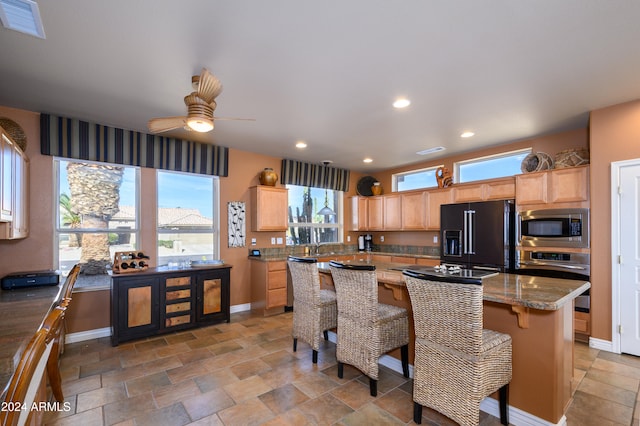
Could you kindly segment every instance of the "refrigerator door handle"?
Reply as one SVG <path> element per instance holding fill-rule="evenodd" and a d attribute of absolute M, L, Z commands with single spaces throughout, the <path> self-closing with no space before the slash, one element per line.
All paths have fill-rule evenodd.
<path fill-rule="evenodd" d="M 468 217 L 469 212 L 468 210 L 464 210 L 463 215 L 463 254 L 468 254 L 468 237 L 469 233 L 468 224 L 469 226 Z"/>
<path fill-rule="evenodd" d="M 467 210 L 468 216 L 467 215 L 468 226 L 467 224 L 468 232 L 467 237 L 468 241 L 468 245 L 467 254 L 475 255 L 474 232 L 474 228 L 475 210 Z"/>

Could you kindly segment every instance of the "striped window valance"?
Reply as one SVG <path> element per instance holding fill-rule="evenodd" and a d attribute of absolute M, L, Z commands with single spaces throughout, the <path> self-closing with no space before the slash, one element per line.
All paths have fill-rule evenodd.
<path fill-rule="evenodd" d="M 116 128 L 74 119 L 45 114 L 41 114 L 41 153 L 45 155 L 118 164 L 228 177 L 228 148 L 214 145 L 159 136 Z"/>
<path fill-rule="evenodd" d="M 316 164 L 306 163 L 298 161 L 282 159 L 281 184 L 288 184 L 313 187 L 343 191 L 346 192 L 349 188 L 349 170 L 342 169 Z"/>

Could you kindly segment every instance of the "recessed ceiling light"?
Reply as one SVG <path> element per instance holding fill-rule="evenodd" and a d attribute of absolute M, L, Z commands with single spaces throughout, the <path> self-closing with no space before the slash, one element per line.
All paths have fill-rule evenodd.
<path fill-rule="evenodd" d="M 370 163 L 374 160 L 370 158 L 366 158 L 362 160 L 364 161 L 362 162 L 366 163 Z"/>
<path fill-rule="evenodd" d="M 0 20 L 5 28 L 17 31 L 44 39 L 45 36 L 37 2 L 29 0 L 0 0 Z"/>
<path fill-rule="evenodd" d="M 303 141 L 298 141 L 295 146 L 300 149 L 308 147 L 307 146 L 307 144 Z"/>
<path fill-rule="evenodd" d="M 404 108 L 410 105 L 411 102 L 408 99 L 404 98 L 398 98 L 393 104 L 394 107 L 399 109 Z"/>
<path fill-rule="evenodd" d="M 435 147 L 427 149 L 417 152 L 418 155 L 426 155 L 437 152 L 445 150 L 445 147 L 441 146 L 436 146 L 438 147 Z"/>
<path fill-rule="evenodd" d="M 468 138 L 473 136 L 476 134 L 473 132 L 469 131 L 465 131 L 459 136 L 463 138 Z"/>

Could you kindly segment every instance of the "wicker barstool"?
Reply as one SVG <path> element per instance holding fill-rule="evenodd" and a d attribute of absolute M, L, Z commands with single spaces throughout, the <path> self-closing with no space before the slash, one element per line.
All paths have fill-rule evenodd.
<path fill-rule="evenodd" d="M 334 291 L 320 288 L 319 275 L 316 258 L 305 258 L 289 256 L 288 264 L 291 275 L 294 296 L 293 309 L 293 351 L 297 351 L 297 342 L 299 338 L 309 344 L 313 350 L 312 358 L 313 363 L 317 363 L 321 331 L 324 335 L 324 339 L 328 341 L 328 330 L 337 327 L 337 316 L 336 295 Z"/>
<path fill-rule="evenodd" d="M 406 269 L 404 275 L 412 305 L 416 337 L 415 346 L 413 399 L 414 403 L 414 423 L 421 423 L 422 406 L 427 406 L 443 414 L 462 425 L 477 425 L 479 421 L 480 401 L 499 389 L 501 424 L 508 425 L 508 385 L 512 376 L 512 341 L 510 335 L 483 328 L 483 291 L 481 280 L 450 277 L 434 277 Z"/>
<path fill-rule="evenodd" d="M 337 295 L 338 315 L 338 331 L 336 357 L 338 361 L 338 377 L 343 378 L 343 364 L 353 365 L 369 377 L 371 396 L 377 397 L 378 363 L 380 356 L 396 348 L 401 348 L 402 367 L 404 376 L 409 378 L 408 357 L 408 313 L 406 309 L 378 302 L 378 286 L 375 266 L 352 264 L 330 261 L 330 267 Z"/>

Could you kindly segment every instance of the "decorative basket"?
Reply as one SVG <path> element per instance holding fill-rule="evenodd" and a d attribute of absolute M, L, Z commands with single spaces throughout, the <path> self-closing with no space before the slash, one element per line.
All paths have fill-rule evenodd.
<path fill-rule="evenodd" d="M 522 161 L 521 166 L 521 172 L 526 173 L 535 172 L 554 168 L 554 160 L 547 154 L 543 152 L 539 152 L 535 153 L 528 154 Z"/>
<path fill-rule="evenodd" d="M 8 134 L 11 138 L 20 148 L 24 152 L 26 149 L 27 139 L 25 134 L 21 126 L 14 121 L 8 118 L 4 117 L 0 117 L 0 125 Z"/>
<path fill-rule="evenodd" d="M 555 156 L 555 167 L 560 168 L 573 167 L 582 165 L 589 164 L 590 160 L 589 150 L 585 148 L 576 148 L 572 149 L 569 149 L 558 152 Z"/>

